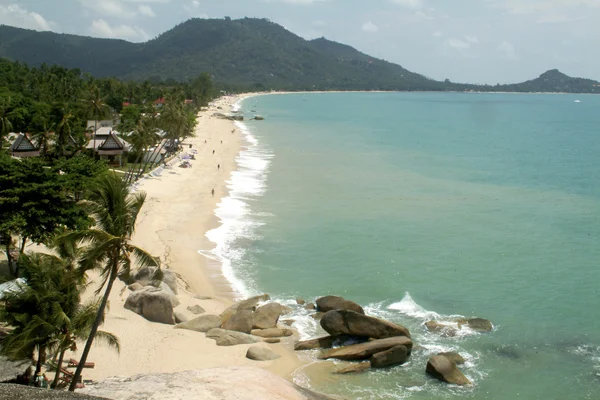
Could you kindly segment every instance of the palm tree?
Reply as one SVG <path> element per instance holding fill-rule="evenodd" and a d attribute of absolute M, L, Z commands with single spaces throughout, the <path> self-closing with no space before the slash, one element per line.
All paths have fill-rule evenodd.
<path fill-rule="evenodd" d="M 76 127 L 77 119 L 74 112 L 69 105 L 65 103 L 66 104 L 59 105 L 56 111 L 57 120 L 56 127 L 56 149 L 61 156 L 65 156 L 69 140 Z"/>
<path fill-rule="evenodd" d="M 10 111 L 8 111 L 10 104 L 10 97 L 7 98 L 3 96 L 0 100 L 0 150 L 2 147 L 4 136 L 11 132 L 12 124 L 9 118 Z"/>
<path fill-rule="evenodd" d="M 91 115 L 94 119 L 94 128 L 93 141 L 94 155 L 96 151 L 96 143 L 97 123 L 98 119 L 103 117 L 109 112 L 109 108 L 104 99 L 101 95 L 100 89 L 95 85 L 91 85 L 89 91 L 87 98 L 82 100 L 84 104 L 84 109 L 87 115 Z"/>
<path fill-rule="evenodd" d="M 58 333 L 68 323 L 73 311 L 79 305 L 79 288 L 73 273 L 66 270 L 60 258 L 47 254 L 36 253 L 22 255 L 19 260 L 21 268 L 23 283 L 18 283 L 18 288 L 4 293 L 1 297 L 5 307 L 1 310 L 0 319 L 13 328 L 10 332 L 1 342 L 1 352 L 13 359 L 30 358 L 37 351 L 36 373 L 40 372 L 42 367 L 46 360 L 48 350 L 57 344 Z"/>
<path fill-rule="evenodd" d="M 103 280 L 98 292 L 104 291 L 98 310 L 72 381 L 69 390 L 74 391 L 79 378 L 98 330 L 99 325 L 103 322 L 105 309 L 115 280 L 120 276 L 128 277 L 130 275 L 133 257 L 138 266 L 158 266 L 158 260 L 147 252 L 131 243 L 131 238 L 134 232 L 136 220 L 139 212 L 145 201 L 145 193 L 130 194 L 127 184 L 114 173 L 108 173 L 100 178 L 98 184 L 90 191 L 89 200 L 85 203 L 96 222 L 96 227 L 84 231 L 68 234 L 73 240 L 88 243 L 82 254 L 80 265 L 83 270 L 100 269 Z"/>
<path fill-rule="evenodd" d="M 48 121 L 44 121 L 43 125 L 40 130 L 33 135 L 33 139 L 35 143 L 38 147 L 42 149 L 42 153 L 45 157 L 49 149 L 50 144 L 50 139 L 53 134 L 55 129 L 54 124 Z"/>
<path fill-rule="evenodd" d="M 128 142 L 132 144 L 134 150 L 137 154 L 135 162 L 129 169 L 126 180 L 126 183 L 130 184 L 134 177 L 134 168 L 140 168 L 141 171 L 144 167 L 138 164 L 144 161 L 142 158 L 146 150 L 151 147 L 156 145 L 158 139 L 156 123 L 155 119 L 152 117 L 142 117 L 127 137 Z"/>

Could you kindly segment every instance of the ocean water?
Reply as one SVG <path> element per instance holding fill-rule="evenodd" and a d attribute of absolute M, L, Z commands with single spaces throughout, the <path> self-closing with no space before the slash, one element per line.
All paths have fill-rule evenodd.
<path fill-rule="evenodd" d="M 249 143 L 238 158 L 239 169 L 229 180 L 230 194 L 216 211 L 223 225 L 207 234 L 217 247 L 211 254 L 223 263 L 223 271 L 241 297 L 262 292 L 291 305 L 298 296 L 310 300 L 326 294 L 340 295 L 362 304 L 368 313 L 408 326 L 416 346 L 409 364 L 353 376 L 331 376 L 316 362 L 296 374 L 296 379 L 321 391 L 354 399 L 600 399 L 600 96 L 437 93 L 332 93 L 258 96 L 244 100 L 239 106 L 247 118 L 260 113 L 266 120 L 237 123 Z M 454 349 L 468 360 L 461 370 L 475 383 L 466 389 L 443 384 L 425 376 L 425 365 L 430 354 Z M 449 321 L 458 316 L 489 318 L 495 325 L 493 333 L 467 332 L 449 339 L 427 332 L 422 323 L 431 319 Z M 293 316 L 304 339 L 322 334 L 317 323 L 300 309 Z"/>

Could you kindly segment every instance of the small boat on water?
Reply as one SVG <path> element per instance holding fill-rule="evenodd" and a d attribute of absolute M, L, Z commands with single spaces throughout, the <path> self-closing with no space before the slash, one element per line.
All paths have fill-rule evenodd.
<path fill-rule="evenodd" d="M 576 100 L 573 102 L 577 103 L 581 103 L 581 101 L 580 100 Z"/>

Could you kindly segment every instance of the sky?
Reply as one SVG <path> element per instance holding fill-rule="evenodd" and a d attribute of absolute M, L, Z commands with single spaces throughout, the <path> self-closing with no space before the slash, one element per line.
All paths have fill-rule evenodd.
<path fill-rule="evenodd" d="M 568 75 L 600 80 L 600 18 L 600 0 L 0 0 L 0 23 L 24 28 L 140 42 L 151 39 L 190 18 L 239 18 L 248 17 L 267 18 L 306 39 L 322 37 L 350 45 L 372 56 L 399 64 L 410 70 L 438 80 L 449 79 L 454 82 L 481 83 L 489 84 L 519 82 L 537 77 L 547 70 L 557 68 Z"/>

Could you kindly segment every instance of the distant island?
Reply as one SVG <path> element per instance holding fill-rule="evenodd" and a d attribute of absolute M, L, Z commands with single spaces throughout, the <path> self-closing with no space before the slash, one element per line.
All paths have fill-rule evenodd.
<path fill-rule="evenodd" d="M 557 70 L 550 70 L 535 79 L 520 83 L 501 85 L 479 85 L 455 83 L 448 80 L 437 81 L 407 70 L 401 66 L 362 53 L 352 47 L 322 38 L 308 41 L 288 31 L 281 26 L 266 19 L 247 18 L 235 20 L 226 19 L 191 19 L 145 43 L 133 43 L 122 40 L 94 38 L 74 35 L 35 31 L 0 25 L 0 58 L 22 62 L 34 67 L 44 64 L 76 68 L 98 77 L 114 77 L 124 80 L 147 81 L 189 81 L 203 72 L 209 73 L 217 86 L 225 90 L 240 91 L 285 90 L 295 91 L 308 90 L 362 90 L 527 92 L 600 93 L 600 83 L 594 80 L 570 77 Z"/>

